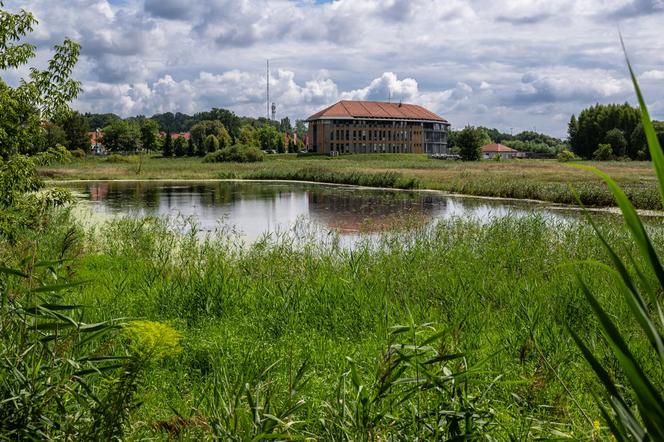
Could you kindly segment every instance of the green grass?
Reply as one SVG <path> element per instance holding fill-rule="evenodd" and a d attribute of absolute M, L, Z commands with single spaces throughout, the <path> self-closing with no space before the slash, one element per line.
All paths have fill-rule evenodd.
<path fill-rule="evenodd" d="M 351 155 L 334 158 L 322 156 L 310 157 L 293 155 L 267 155 L 264 162 L 249 164 L 225 163 L 204 163 L 198 158 L 165 159 L 161 158 L 146 158 L 144 162 L 118 163 L 90 157 L 60 166 L 42 168 L 40 174 L 49 179 L 214 179 L 241 178 L 286 179 L 357 184 L 385 187 L 431 189 L 482 196 L 540 200 L 574 205 L 577 201 L 569 186 L 574 186 L 584 204 L 591 206 L 615 206 L 612 195 L 600 178 L 552 160 L 528 160 L 468 162 L 451 162 L 428 159 L 425 155 L 405 154 L 383 154 Z M 655 177 L 649 162 L 585 162 L 610 174 L 622 187 L 635 206 L 641 209 L 661 209 Z"/>
<path fill-rule="evenodd" d="M 570 322 L 583 341 L 593 343 L 595 353 L 613 376 L 622 377 L 609 348 L 602 344 L 598 323 L 576 282 L 572 260 L 598 259 L 609 263 L 608 254 L 591 228 L 582 224 L 552 225 L 534 216 L 526 219 L 504 219 L 488 225 L 450 220 L 433 229 L 389 234 L 378 244 L 349 251 L 307 240 L 268 239 L 242 250 L 233 236 L 222 233 L 204 242 L 172 233 L 162 222 L 153 219 L 115 221 L 93 232 L 71 231 L 64 222 L 51 225 L 48 234 L 29 238 L 16 248 L 3 248 L 0 260 L 10 267 L 23 268 L 16 258 L 25 247 L 45 261 L 72 258 L 65 266 L 68 278 L 91 282 L 65 291 L 61 302 L 84 305 L 84 320 L 93 322 L 122 317 L 168 322 L 183 334 L 183 351 L 148 369 L 140 394 L 144 405 L 129 416 L 128 439 L 166 438 L 169 430 L 186 439 L 209 438 L 224 427 L 225 406 L 238 401 L 230 415 L 240 420 L 234 436 L 241 439 L 255 430 L 246 397 L 270 398 L 274 413 L 287 407 L 293 378 L 304 362 L 307 382 L 292 396 L 305 402 L 287 417 L 297 422 L 291 433 L 323 439 L 346 436 L 356 440 L 397 436 L 400 441 L 432 437 L 413 415 L 442 407 L 460 413 L 472 410 L 484 432 L 499 439 L 527 439 L 565 434 L 574 439 L 592 439 L 594 432 L 591 420 L 602 418 L 592 395 L 601 389 L 564 326 Z M 413 343 L 435 332 L 441 333 L 426 352 L 465 356 L 446 363 L 451 373 L 469 370 L 452 389 L 442 386 L 433 393 L 424 386 L 400 406 L 378 396 L 383 357 L 390 342 Z M 648 341 L 635 333 L 638 326 L 626 321 L 630 310 L 616 300 L 621 296 L 611 279 L 594 267 L 583 265 L 579 271 L 626 334 L 634 336 L 632 346 L 647 368 L 657 363 L 647 359 Z M 599 228 L 612 243 L 626 246 L 617 250 L 636 252 L 621 225 L 605 220 Z M 422 336 L 407 332 L 394 337 L 392 326 L 426 324 Z M 358 414 L 342 415 L 335 407 L 341 390 L 346 392 L 344 402 Z M 662 245 L 662 229 L 652 227 L 653 243 Z M 410 370 L 425 369 L 408 358 Z M 394 394 L 401 388 L 397 382 L 389 391 Z"/>

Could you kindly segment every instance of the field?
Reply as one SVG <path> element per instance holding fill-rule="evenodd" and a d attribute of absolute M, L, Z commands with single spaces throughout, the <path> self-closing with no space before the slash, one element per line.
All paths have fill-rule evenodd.
<path fill-rule="evenodd" d="M 126 440 L 166 438 L 249 440 L 262 434 L 317 440 L 445 440 L 465 433 L 470 439 L 490 436 L 500 440 L 529 440 L 537 437 L 595 440 L 609 434 L 597 425 L 602 419 L 593 395 L 602 390 L 565 329 L 570 324 L 594 350 L 609 372 L 619 380 L 622 376 L 574 279 L 576 268 L 629 336 L 637 358 L 647 354 L 648 342 L 642 338 L 611 280 L 597 267 L 577 263 L 589 259 L 609 260 L 595 233 L 585 224 L 551 225 L 534 216 L 524 219 L 504 219 L 487 226 L 463 221 L 446 222 L 435 228 L 388 235 L 379 243 L 352 251 L 319 245 L 310 239 L 266 239 L 245 250 L 237 247 L 233 234 L 222 230 L 205 241 L 172 233 L 163 220 L 118 220 L 91 232 L 56 217 L 44 232 L 27 237 L 17 246 L 1 249 L 0 261 L 13 268 L 23 268 L 17 257 L 31 253 L 52 264 L 46 274 L 61 274 L 61 281 L 89 281 L 45 300 L 84 307 L 80 319 L 89 324 L 119 318 L 124 323 L 137 318 L 169 324 L 183 336 L 178 347 L 159 362 L 144 365 L 136 392 L 143 405 L 130 411 L 125 432 Z M 601 228 L 622 253 L 634 250 L 620 224 L 606 219 Z M 123 352 L 122 340 L 106 338 L 92 354 Z M 662 245 L 662 230 L 652 227 L 656 244 Z M 658 362 L 644 358 L 645 368 Z M 90 385 L 103 385 L 92 376 Z"/>
<path fill-rule="evenodd" d="M 269 155 L 264 162 L 248 164 L 204 164 L 199 158 L 166 159 L 150 156 L 140 161 L 137 157 L 128 157 L 125 162 L 109 162 L 99 158 L 90 158 L 55 167 L 43 168 L 40 172 L 45 178 L 55 180 L 84 179 L 217 179 L 221 178 L 286 179 L 366 185 L 383 187 L 436 189 L 450 192 L 482 196 L 540 200 L 568 204 L 576 203 L 575 191 L 587 206 L 613 206 L 613 200 L 605 185 L 593 174 L 553 160 L 528 160 L 467 162 L 452 162 L 428 159 L 425 155 L 397 154 L 382 155 L 354 155 L 337 158 L 323 157 L 298 157 L 294 155 Z M 608 173 L 621 185 L 638 209 L 660 209 L 656 183 L 651 164 L 647 162 L 584 162 L 580 164 L 596 166 Z"/>

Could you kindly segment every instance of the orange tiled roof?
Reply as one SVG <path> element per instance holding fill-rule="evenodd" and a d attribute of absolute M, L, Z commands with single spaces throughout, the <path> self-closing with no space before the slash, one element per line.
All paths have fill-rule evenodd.
<path fill-rule="evenodd" d="M 342 100 L 309 117 L 307 121 L 325 118 L 364 118 L 397 119 L 428 120 L 442 122 L 446 123 L 446 120 L 432 112 L 418 105 L 402 103 L 392 103 L 372 101 L 358 101 Z"/>
<path fill-rule="evenodd" d="M 518 151 L 507 146 L 500 144 L 488 144 L 481 147 L 482 154 L 483 153 L 514 153 L 518 152 Z"/>

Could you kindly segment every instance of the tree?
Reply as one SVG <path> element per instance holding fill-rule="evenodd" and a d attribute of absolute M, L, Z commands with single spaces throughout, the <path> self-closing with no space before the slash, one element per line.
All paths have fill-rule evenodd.
<path fill-rule="evenodd" d="M 49 61 L 45 70 L 30 68 L 29 78 L 22 78 L 18 87 L 12 88 L 0 79 L 0 153 L 5 158 L 16 153 L 34 153 L 39 149 L 41 130 L 41 120 L 52 121 L 68 110 L 68 103 L 76 97 L 80 91 L 80 83 L 71 78 L 71 73 L 80 53 L 80 45 L 66 38 L 63 44 L 54 46 L 54 55 Z M 37 21 L 31 13 L 24 10 L 16 14 L 0 9 L 0 71 L 18 68 L 28 63 L 35 55 L 36 47 L 29 43 L 21 43 L 21 39 L 31 32 Z M 0 8 L 4 5 L 0 2 Z"/>
<path fill-rule="evenodd" d="M 196 149 L 192 138 L 190 136 L 189 139 L 187 141 L 187 151 L 186 155 L 190 157 L 192 157 L 196 155 Z"/>
<path fill-rule="evenodd" d="M 278 137 L 275 139 L 276 149 L 278 153 L 285 153 L 286 151 L 286 147 L 285 134 L 283 133 L 278 133 Z"/>
<path fill-rule="evenodd" d="M 242 119 L 231 111 L 224 109 L 214 108 L 209 111 L 196 114 L 193 118 L 200 121 L 209 120 L 220 122 L 227 130 L 233 139 L 237 139 L 239 135 L 239 131 L 242 125 Z M 213 134 L 216 136 L 219 138 L 219 134 Z M 220 145 L 223 144 L 220 138 Z M 230 143 L 226 145 L 230 146 Z"/>
<path fill-rule="evenodd" d="M 306 137 L 307 131 L 307 125 L 306 121 L 302 120 L 296 120 L 295 129 L 295 133 L 297 134 L 298 140 L 302 139 L 302 140 Z"/>
<path fill-rule="evenodd" d="M 114 152 L 137 152 L 140 142 L 140 131 L 136 123 L 123 120 L 116 120 L 103 130 L 102 142 L 107 149 Z"/>
<path fill-rule="evenodd" d="M 204 145 L 207 152 L 207 153 L 211 153 L 215 152 L 220 149 L 219 148 L 219 142 L 217 138 L 213 135 L 208 135 L 205 139 Z"/>
<path fill-rule="evenodd" d="M 280 120 L 279 131 L 285 133 L 291 133 L 293 130 L 289 117 L 285 117 Z"/>
<path fill-rule="evenodd" d="M 604 140 L 606 144 L 610 145 L 613 154 L 619 157 L 623 157 L 626 155 L 628 142 L 623 131 L 617 128 L 613 128 L 606 133 Z"/>
<path fill-rule="evenodd" d="M 577 144 L 578 142 L 578 122 L 575 115 L 573 114 L 570 119 L 570 121 L 568 124 L 568 140 L 570 145 L 572 146 Z"/>
<path fill-rule="evenodd" d="M 148 151 L 153 151 L 157 150 L 158 144 L 158 139 L 159 135 L 157 123 L 153 120 L 149 119 L 142 119 L 140 127 L 140 136 L 142 148 Z"/>
<path fill-rule="evenodd" d="M 66 140 L 63 144 L 70 150 L 82 149 L 87 152 L 90 148 L 90 138 L 88 134 L 90 128 L 87 120 L 84 116 L 77 112 L 70 112 L 61 116 L 58 120 L 59 125 L 61 126 L 66 136 Z"/>
<path fill-rule="evenodd" d="M 212 120 L 203 120 L 193 126 L 190 131 L 190 135 L 194 138 L 194 142 L 197 144 L 204 141 L 208 135 L 214 135 L 217 139 L 221 148 L 222 148 L 232 145 L 232 140 L 228 132 L 224 126 L 220 121 Z"/>
<path fill-rule="evenodd" d="M 240 128 L 239 133 L 238 140 L 239 144 L 248 146 L 252 146 L 257 147 L 258 145 L 257 136 L 256 132 L 249 125 L 245 125 Z"/>
<path fill-rule="evenodd" d="M 641 121 L 639 123 L 630 136 L 629 151 L 628 153 L 631 159 L 650 159 L 650 153 L 647 144 L 646 136 Z M 660 145 L 664 146 L 664 121 L 653 121 L 653 126 L 660 144 Z"/>
<path fill-rule="evenodd" d="M 196 142 L 195 142 L 197 149 L 196 154 L 201 157 L 203 157 L 207 154 L 207 150 L 205 144 L 205 140 L 200 140 Z M 193 140 L 193 137 L 189 138 Z"/>
<path fill-rule="evenodd" d="M 259 147 L 263 150 L 277 150 L 279 146 L 280 140 L 283 138 L 276 128 L 270 125 L 266 125 L 260 128 L 259 128 L 256 135 L 259 143 Z"/>
<path fill-rule="evenodd" d="M 183 136 L 179 136 L 179 137 L 175 139 L 174 146 L 174 153 L 176 157 L 181 157 L 185 155 L 187 151 L 187 141 Z"/>
<path fill-rule="evenodd" d="M 101 129 L 102 128 L 110 125 L 114 121 L 121 119 L 118 115 L 112 113 L 98 114 L 86 113 L 82 115 L 87 121 L 88 125 L 91 130 Z"/>
<path fill-rule="evenodd" d="M 456 145 L 459 149 L 460 156 L 466 161 L 474 161 L 479 160 L 481 156 L 481 152 L 480 150 L 485 134 L 482 130 L 471 126 L 467 126 L 456 134 Z"/>
<path fill-rule="evenodd" d="M 173 155 L 173 141 L 171 135 L 169 131 L 167 131 L 164 138 L 162 156 L 168 158 L 172 157 Z"/>
<path fill-rule="evenodd" d="M 613 159 L 613 155 L 614 153 L 610 144 L 599 144 L 597 149 L 593 154 L 593 159 L 600 161 L 605 161 Z"/>
<path fill-rule="evenodd" d="M 609 131 L 613 129 L 619 129 L 624 134 L 632 134 L 639 122 L 640 117 L 639 109 L 626 104 L 595 105 L 581 111 L 574 126 L 572 119 L 568 127 L 568 137 L 574 153 L 583 158 L 589 159 L 598 148 L 598 144 L 604 141 Z M 630 156 L 635 155 L 635 150 L 630 144 L 629 139 L 625 150 Z"/>
<path fill-rule="evenodd" d="M 48 121 L 42 122 L 43 135 L 42 139 L 43 143 L 40 149 L 38 149 L 42 151 L 55 146 L 59 144 L 62 145 L 66 145 L 67 141 L 67 137 L 63 129 L 58 125 Z"/>

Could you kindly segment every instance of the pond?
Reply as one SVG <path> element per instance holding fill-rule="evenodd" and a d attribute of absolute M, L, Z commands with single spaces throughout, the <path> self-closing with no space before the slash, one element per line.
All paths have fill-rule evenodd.
<path fill-rule="evenodd" d="M 196 182 L 138 181 L 97 181 L 68 183 L 67 187 L 71 188 L 78 197 L 83 210 L 92 212 L 92 221 L 121 216 L 141 217 L 146 216 L 193 217 L 200 232 L 213 232 L 222 223 L 227 226 L 235 226 L 246 240 L 252 241 L 266 233 L 289 231 L 298 221 L 304 220 L 325 230 L 337 231 L 343 236 L 357 236 L 363 233 L 372 234 L 407 224 L 418 225 L 432 224 L 438 220 L 458 217 L 486 221 L 506 216 L 524 216 L 535 212 L 552 221 L 566 221 L 578 218 L 578 212 L 561 207 L 529 202 L 484 199 L 446 195 L 439 192 L 400 191 L 319 184 L 265 181 L 200 181 Z"/>

